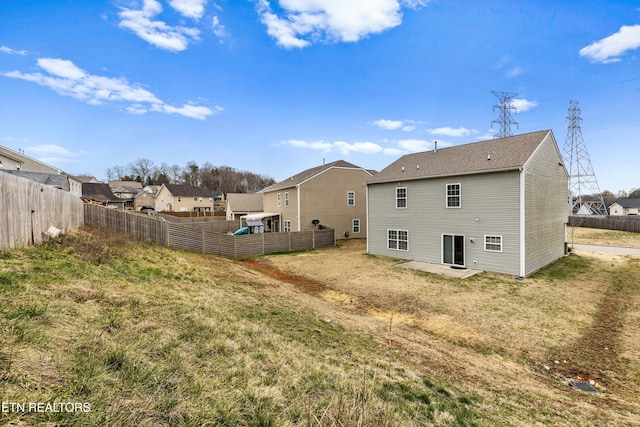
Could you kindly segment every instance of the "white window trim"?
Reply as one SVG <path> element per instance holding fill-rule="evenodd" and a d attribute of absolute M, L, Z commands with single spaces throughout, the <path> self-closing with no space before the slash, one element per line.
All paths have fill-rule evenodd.
<path fill-rule="evenodd" d="M 484 251 L 491 252 L 503 252 L 503 239 L 502 235 L 484 235 L 483 242 L 484 247 Z M 497 238 L 501 239 L 499 244 L 500 248 L 499 250 L 493 249 L 488 249 L 487 246 L 487 238 Z M 498 244 L 492 242 L 491 245 L 496 245 Z"/>
<path fill-rule="evenodd" d="M 347 194 L 347 206 L 355 206 L 356 202 L 356 195 L 355 191 L 348 191 Z"/>
<path fill-rule="evenodd" d="M 395 190 L 395 208 L 398 209 L 406 209 L 408 205 L 408 192 L 407 187 L 396 187 Z M 401 190 L 404 189 L 404 198 L 399 198 L 398 195 L 398 190 Z M 402 199 L 404 199 L 405 205 L 406 206 L 398 206 L 398 201 Z"/>
<path fill-rule="evenodd" d="M 387 249 L 391 250 L 407 252 L 409 251 L 409 234 L 408 230 L 396 229 L 387 229 L 386 234 L 387 245 Z M 394 240 L 398 243 L 398 247 L 394 248 L 390 247 L 390 243 L 389 232 L 391 231 L 395 231 L 396 233 L 397 238 Z M 401 241 L 399 238 L 399 233 L 401 232 L 405 232 L 407 237 L 406 242 L 406 249 L 401 249 L 399 243 Z"/>
<path fill-rule="evenodd" d="M 284 229 L 283 227 L 284 232 L 291 232 L 291 221 L 289 220 L 284 220 Z"/>
<path fill-rule="evenodd" d="M 448 209 L 458 209 L 462 207 L 462 198 L 461 183 L 447 183 L 445 186 L 445 207 Z M 459 202 L 458 206 L 449 206 L 449 186 L 453 186 L 457 184 L 459 193 L 457 197 Z"/>
<path fill-rule="evenodd" d="M 355 233 L 360 233 L 361 228 L 361 224 L 360 219 L 352 219 L 352 232 Z M 357 230 L 359 231 L 356 231 L 356 222 L 357 224 Z"/>
<path fill-rule="evenodd" d="M 281 207 L 281 194 L 279 193 L 278 192 L 276 197 L 277 201 L 277 207 Z"/>
<path fill-rule="evenodd" d="M 289 205 L 289 193 L 287 192 L 283 193 L 285 194 L 285 207 L 288 207 Z"/>

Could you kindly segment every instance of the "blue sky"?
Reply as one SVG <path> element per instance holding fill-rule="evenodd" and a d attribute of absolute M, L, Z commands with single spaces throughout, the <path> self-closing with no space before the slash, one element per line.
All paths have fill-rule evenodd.
<path fill-rule="evenodd" d="M 340 159 L 379 171 L 405 153 L 431 149 L 436 139 L 440 148 L 492 138 L 497 130 L 494 91 L 514 92 L 516 134 L 552 128 L 561 150 L 566 140 L 569 100 L 579 100 L 582 113 L 582 133 L 601 189 L 615 192 L 640 187 L 640 1 L 576 1 L 314 0 L 1 0 L 0 5 L 0 144 L 47 162 L 75 174 L 90 173 L 104 180 L 106 168 L 146 158 L 157 164 L 213 163 L 262 174 L 281 180 L 304 169 Z"/>

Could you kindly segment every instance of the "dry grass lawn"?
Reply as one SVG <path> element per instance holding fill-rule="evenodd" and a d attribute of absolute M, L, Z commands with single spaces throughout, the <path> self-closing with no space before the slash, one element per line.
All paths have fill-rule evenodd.
<path fill-rule="evenodd" d="M 462 280 L 396 268 L 397 260 L 366 255 L 364 241 L 346 241 L 336 249 L 287 255 L 265 256 L 259 262 L 276 270 L 312 280 L 321 285 L 316 297 L 346 311 L 337 321 L 382 337 L 413 363 L 428 367 L 439 377 L 486 399 L 498 418 L 504 414 L 507 424 L 519 424 L 511 415 L 535 414 L 534 418 L 521 421 L 522 425 L 540 422 L 556 425 L 638 425 L 640 417 L 640 259 L 624 256 L 599 257 L 588 253 L 574 254 L 522 281 L 503 275 L 486 273 Z M 575 242 L 639 247 L 640 235 L 577 228 Z M 587 394 L 568 387 L 568 381 L 590 381 L 603 392 L 599 394 Z"/>

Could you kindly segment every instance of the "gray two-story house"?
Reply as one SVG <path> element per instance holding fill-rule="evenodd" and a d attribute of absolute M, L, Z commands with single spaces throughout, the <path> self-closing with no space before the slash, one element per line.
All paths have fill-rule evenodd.
<path fill-rule="evenodd" d="M 457 268 L 470 268 L 516 275 L 523 277 L 545 266 L 564 255 L 568 206 L 568 175 L 552 131 L 546 130 L 526 134 L 405 155 L 367 181 L 367 253 L 447 265 Z"/>

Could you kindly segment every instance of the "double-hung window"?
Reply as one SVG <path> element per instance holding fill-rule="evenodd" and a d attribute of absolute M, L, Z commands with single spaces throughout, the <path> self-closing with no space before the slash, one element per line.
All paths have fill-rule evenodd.
<path fill-rule="evenodd" d="M 285 220 L 284 223 L 284 232 L 290 232 L 291 230 L 291 221 L 289 220 Z"/>
<path fill-rule="evenodd" d="M 277 193 L 277 207 L 281 207 L 281 194 L 279 193 Z"/>
<path fill-rule="evenodd" d="M 360 219 L 353 219 L 352 222 L 352 232 L 355 233 L 360 233 Z"/>
<path fill-rule="evenodd" d="M 408 251 L 408 230 L 394 230 L 390 229 L 387 231 L 388 235 L 388 249 L 395 250 L 404 251 Z"/>
<path fill-rule="evenodd" d="M 347 194 L 347 205 L 350 206 L 355 206 L 355 192 L 353 191 L 348 191 Z"/>
<path fill-rule="evenodd" d="M 285 207 L 288 207 L 289 205 L 289 193 L 287 192 L 285 192 Z"/>
<path fill-rule="evenodd" d="M 484 235 L 484 250 L 494 252 L 502 252 L 502 236 L 494 235 Z"/>
<path fill-rule="evenodd" d="M 396 189 L 396 208 L 407 208 L 407 187 L 399 187 L 397 188 Z"/>
<path fill-rule="evenodd" d="M 458 183 L 454 184 L 446 184 L 446 208 L 461 208 L 461 184 Z"/>

